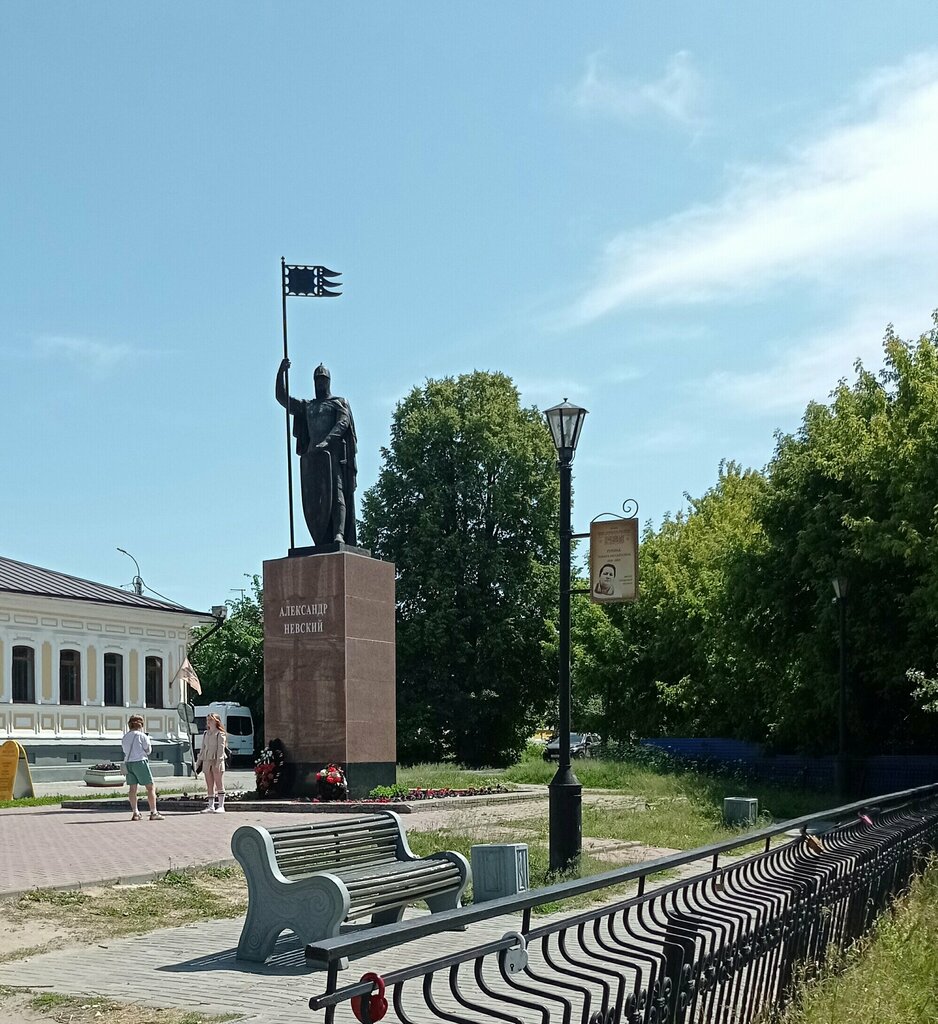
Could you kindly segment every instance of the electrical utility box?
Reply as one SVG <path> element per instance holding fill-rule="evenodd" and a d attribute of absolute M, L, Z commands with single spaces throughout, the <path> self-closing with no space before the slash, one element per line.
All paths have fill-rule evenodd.
<path fill-rule="evenodd" d="M 529 873 L 528 846 L 524 844 L 479 844 L 471 847 L 471 860 L 474 903 L 482 902 L 525 892 L 530 888 Z"/>
<path fill-rule="evenodd" d="M 758 819 L 759 811 L 757 798 L 729 797 L 724 799 L 724 820 L 727 825 L 755 825 Z"/>

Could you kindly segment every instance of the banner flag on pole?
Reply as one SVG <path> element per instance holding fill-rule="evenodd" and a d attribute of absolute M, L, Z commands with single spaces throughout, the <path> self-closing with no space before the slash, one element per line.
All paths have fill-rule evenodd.
<path fill-rule="evenodd" d="M 174 676 L 171 684 L 177 681 L 184 684 L 191 689 L 197 694 L 201 695 L 202 691 L 200 681 L 198 676 L 187 657 L 186 657 Z"/>
<path fill-rule="evenodd" d="M 340 281 L 334 279 L 339 277 L 341 272 L 332 271 L 323 266 L 296 266 L 286 265 L 284 279 L 285 295 L 292 296 L 337 297 L 343 293 L 332 290 L 341 285 Z"/>

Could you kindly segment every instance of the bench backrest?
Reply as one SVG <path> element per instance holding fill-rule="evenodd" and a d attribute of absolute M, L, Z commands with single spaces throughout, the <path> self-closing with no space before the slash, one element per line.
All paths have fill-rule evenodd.
<path fill-rule="evenodd" d="M 400 829 L 398 821 L 389 814 L 283 827 L 269 830 L 279 870 L 288 878 L 315 872 L 364 867 L 375 863 L 394 862 L 397 858 Z"/>

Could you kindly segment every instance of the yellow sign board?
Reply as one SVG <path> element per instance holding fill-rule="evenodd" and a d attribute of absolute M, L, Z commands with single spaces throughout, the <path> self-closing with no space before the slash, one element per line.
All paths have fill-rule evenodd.
<path fill-rule="evenodd" d="M 592 602 L 615 603 L 634 601 L 638 598 L 638 520 L 634 518 L 594 521 L 590 530 L 590 592 Z"/>
<path fill-rule="evenodd" d="M 23 747 L 15 741 L 9 740 L 0 745 L 0 801 L 31 797 L 35 795 L 26 753 Z"/>

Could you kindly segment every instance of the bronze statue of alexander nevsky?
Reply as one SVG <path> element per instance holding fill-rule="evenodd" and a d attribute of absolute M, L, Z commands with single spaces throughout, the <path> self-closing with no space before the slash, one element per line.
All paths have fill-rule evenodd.
<path fill-rule="evenodd" d="M 300 458 L 300 483 L 304 516 L 315 546 L 321 547 L 338 543 L 357 546 L 354 494 L 357 480 L 357 439 L 353 417 L 347 399 L 331 395 L 331 374 L 321 363 L 313 374 L 315 398 L 307 400 L 289 398 L 288 412 L 293 416 L 293 435 L 296 440 L 296 451 Z M 287 408 L 286 373 L 291 364 L 285 357 L 278 368 L 275 389 L 276 400 Z"/>

